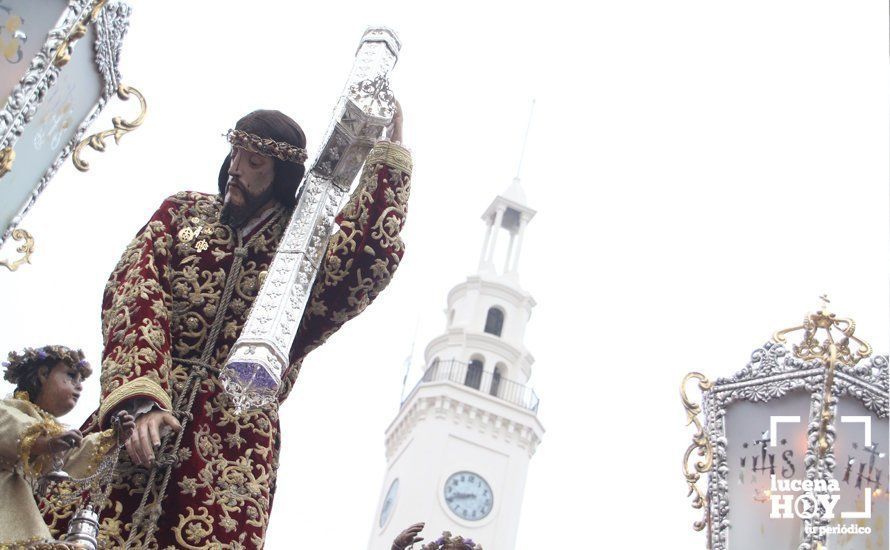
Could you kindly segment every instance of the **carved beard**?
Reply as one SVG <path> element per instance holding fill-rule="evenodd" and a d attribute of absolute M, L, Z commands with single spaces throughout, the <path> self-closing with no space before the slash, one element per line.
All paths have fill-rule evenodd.
<path fill-rule="evenodd" d="M 244 197 L 244 203 L 240 205 L 232 204 L 228 199 L 229 195 L 227 190 L 223 207 L 220 214 L 220 222 L 235 228 L 243 227 L 253 216 L 253 215 L 273 197 L 273 186 L 270 184 L 265 190 L 258 194 L 252 194 L 245 185 L 241 184 L 239 189 Z"/>

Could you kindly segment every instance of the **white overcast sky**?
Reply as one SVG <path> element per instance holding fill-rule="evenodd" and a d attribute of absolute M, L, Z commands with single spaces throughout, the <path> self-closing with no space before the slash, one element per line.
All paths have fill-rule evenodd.
<path fill-rule="evenodd" d="M 268 548 L 311 547 L 366 548 L 385 469 L 383 431 L 398 410 L 403 364 L 419 319 L 415 376 L 419 374 L 423 346 L 444 327 L 445 294 L 474 270 L 483 238 L 482 210 L 514 177 L 530 100 L 538 100 L 521 177 L 531 205 L 540 212 L 528 227 L 520 268 L 522 283 L 537 300 L 525 343 L 536 359 L 531 382 L 541 397 L 540 416 L 547 432 L 530 468 L 516 548 L 592 548 L 591 538 L 635 548 L 668 541 L 685 548 L 705 548 L 704 535 L 690 530 L 694 520 L 679 463 L 690 438 L 678 393 L 680 379 L 691 369 L 722 377 L 744 366 L 750 352 L 779 328 L 795 324 L 828 292 L 837 311 L 858 320 L 858 332 L 884 354 L 888 349 L 888 8 L 886 3 L 769 0 L 576 2 L 256 2 L 136 0 L 122 55 L 123 78 L 146 93 L 150 110 L 144 126 L 102 154 L 89 152 L 93 169 L 85 176 L 66 164 L 23 224 L 38 240 L 33 265 L 0 276 L 0 351 L 53 342 L 82 347 L 96 365 L 100 357 L 100 304 L 103 285 L 126 244 L 166 196 L 183 189 L 213 192 L 226 145 L 220 134 L 253 108 L 281 108 L 304 126 L 312 147 L 317 147 L 365 26 L 382 23 L 398 31 L 404 49 L 392 82 L 405 111 L 405 138 L 416 158 L 406 237 L 408 253 L 394 281 L 376 303 L 307 359 L 300 379 L 282 411 L 283 451 Z M 98 375 L 67 422 L 77 425 L 98 403 Z M 131 116 L 134 106 L 114 100 L 96 128 L 106 125 L 111 115 Z"/>

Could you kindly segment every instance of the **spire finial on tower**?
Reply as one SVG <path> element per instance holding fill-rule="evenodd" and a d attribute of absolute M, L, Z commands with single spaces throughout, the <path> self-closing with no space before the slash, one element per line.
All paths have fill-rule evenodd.
<path fill-rule="evenodd" d="M 494 265 L 494 255 L 497 248 L 498 236 L 503 229 L 509 233 L 510 240 L 507 246 L 503 270 L 499 275 L 508 275 L 515 278 L 522 238 L 527 222 L 534 216 L 535 211 L 526 204 L 526 197 L 520 182 L 520 175 L 534 110 L 536 100 L 532 99 L 529 114 L 529 118 L 524 137 L 516 175 L 512 182 L 503 193 L 496 196 L 481 218 L 486 222 L 486 234 L 480 257 L 479 266 L 480 272 L 485 272 L 492 275 L 497 275 Z"/>
<path fill-rule="evenodd" d="M 516 174 L 515 179 L 519 179 L 528 137 L 533 115 L 535 103 L 535 99 L 533 97 L 531 104 L 527 126 L 523 141 L 522 147 Z"/>

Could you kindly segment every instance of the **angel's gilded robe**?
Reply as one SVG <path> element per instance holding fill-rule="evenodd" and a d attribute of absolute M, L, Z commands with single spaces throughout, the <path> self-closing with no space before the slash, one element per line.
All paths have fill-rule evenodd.
<path fill-rule="evenodd" d="M 407 151 L 400 146 L 383 140 L 372 148 L 355 191 L 336 219 L 340 229 L 331 238 L 303 316 L 283 379 L 277 404 L 236 417 L 217 376 L 241 330 L 291 213 L 280 208 L 246 235 L 218 222 L 222 203 L 217 196 L 187 191 L 168 198 L 127 248 L 107 284 L 103 305 L 104 350 L 101 376 L 102 404 L 85 429 L 105 428 L 111 413 L 136 399 L 149 400 L 163 409 L 176 410 L 185 426 L 178 447 L 169 445 L 158 456 L 150 491 L 141 508 L 146 512 L 145 523 L 134 526 L 134 513 L 139 509 L 150 471 L 133 465 L 122 452 L 122 475 L 116 479 L 109 506 L 102 513 L 101 536 L 110 547 L 123 547 L 130 535 L 137 548 L 262 548 L 274 496 L 280 444 L 278 406 L 288 396 L 305 355 L 365 308 L 387 286 L 405 250 L 399 234 L 405 218 L 410 185 L 411 160 Z M 199 384 L 191 404 L 188 390 L 191 376 Z M 66 514 L 58 513 L 49 518 L 60 529 Z M 146 535 L 146 526 L 156 525 L 152 536 Z"/>
<path fill-rule="evenodd" d="M 66 430 L 55 418 L 30 402 L 22 399 L 5 399 L 0 402 L 0 548 L 17 548 L 51 539 L 51 535 L 39 510 L 32 491 L 32 481 L 51 470 L 50 456 L 34 456 L 30 451 L 38 437 L 56 435 Z M 95 473 L 101 460 L 112 448 L 117 439 L 110 430 L 94 433 L 84 438 L 79 447 L 66 454 L 62 468 L 74 478 L 84 478 Z"/>

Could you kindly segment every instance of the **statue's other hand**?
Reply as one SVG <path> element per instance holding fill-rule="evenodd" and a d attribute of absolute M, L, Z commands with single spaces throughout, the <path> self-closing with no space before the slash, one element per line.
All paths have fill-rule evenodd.
<path fill-rule="evenodd" d="M 392 550 L 404 550 L 414 544 L 423 540 L 423 537 L 416 536 L 421 532 L 425 525 L 425 523 L 421 522 L 412 525 L 400 533 L 394 541 L 392 546 Z"/>
<path fill-rule="evenodd" d="M 137 417 L 135 429 L 126 442 L 125 446 L 132 462 L 140 466 L 149 467 L 155 459 L 154 451 L 160 446 L 160 434 L 165 427 L 177 432 L 182 429 L 180 423 L 169 411 L 155 410 Z"/>
<path fill-rule="evenodd" d="M 395 111 L 389 129 L 389 133 L 388 137 L 391 142 L 402 143 L 402 130 L 403 114 L 401 106 L 398 100 L 395 100 Z"/>

